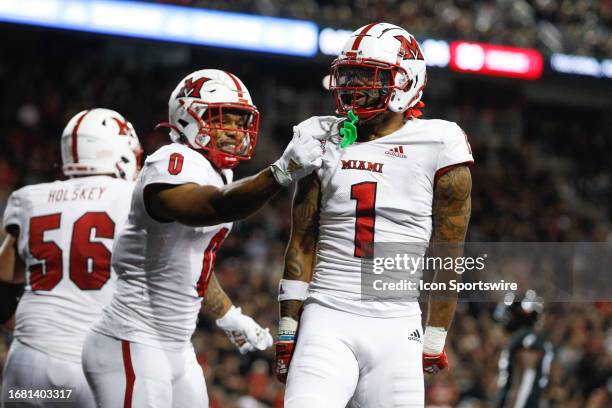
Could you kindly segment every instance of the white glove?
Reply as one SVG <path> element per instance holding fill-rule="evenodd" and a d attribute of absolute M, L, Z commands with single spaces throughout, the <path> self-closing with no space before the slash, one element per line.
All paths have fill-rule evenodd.
<path fill-rule="evenodd" d="M 244 315 L 239 307 L 232 306 L 222 318 L 216 320 L 217 326 L 223 330 L 231 341 L 239 350 L 242 355 L 256 350 L 264 350 L 273 345 L 273 340 L 268 328 L 264 329 L 255 322 L 251 317 Z"/>
<path fill-rule="evenodd" d="M 330 116 L 323 116 L 321 117 L 313 117 L 302 122 L 293 128 L 293 137 L 280 159 L 275 162 L 271 167 L 272 172 L 275 178 L 281 185 L 286 186 L 311 173 L 321 167 L 326 142 L 334 133 L 338 134 L 338 126 L 335 125 L 343 119 Z"/>

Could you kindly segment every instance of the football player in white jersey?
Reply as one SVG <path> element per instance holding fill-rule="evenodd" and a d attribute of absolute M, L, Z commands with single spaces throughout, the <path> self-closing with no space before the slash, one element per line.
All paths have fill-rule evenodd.
<path fill-rule="evenodd" d="M 286 254 L 284 275 L 279 288 L 280 314 L 275 369 L 279 381 L 286 382 L 285 407 L 424 407 L 424 372 L 435 372 L 448 366 L 444 349 L 445 337 L 455 311 L 456 297 L 429 299 L 426 332 L 422 332 L 421 313 L 416 297 L 394 300 L 362 301 L 362 260 L 370 258 L 374 244 L 385 243 L 457 243 L 464 241 L 470 214 L 471 175 L 467 166 L 474 161 L 466 136 L 457 124 L 448 121 L 419 119 L 422 93 L 426 83 L 426 65 L 420 46 L 413 36 L 400 27 L 385 23 L 372 23 L 354 32 L 344 45 L 341 54 L 332 63 L 330 89 L 336 101 L 337 114 L 348 115 L 349 120 L 342 123 L 336 117 L 314 117 L 298 125 L 305 129 L 313 126 L 315 135 L 323 122 L 334 127 L 334 136 L 326 143 L 322 166 L 316 173 L 301 180 L 298 184 L 293 204 L 292 231 Z M 352 132 L 343 131 L 341 140 L 337 133 L 340 126 L 348 130 L 356 124 Z M 456 254 L 456 248 L 451 248 L 449 254 Z"/>
<path fill-rule="evenodd" d="M 3 224 L 7 234 L 0 250 L 0 281 L 7 282 L 25 279 L 25 291 L 17 307 L 14 337 L 3 372 L 2 405 L 10 403 L 18 390 L 59 390 L 66 398 L 71 392 L 70 401 L 80 407 L 94 407 L 94 400 L 81 369 L 81 349 L 88 329 L 111 298 L 115 276 L 111 272 L 111 249 L 113 240 L 126 220 L 129 207 L 127 199 L 132 191 L 141 153 L 140 144 L 131 124 L 119 113 L 106 109 L 93 109 L 79 113 L 69 121 L 60 139 L 64 174 L 70 178 L 66 180 L 27 186 L 12 193 L 5 210 Z M 19 402 L 19 406 L 52 406 L 53 402 L 32 398 Z"/>
<path fill-rule="evenodd" d="M 259 114 L 243 82 L 231 73 L 212 69 L 195 71 L 179 82 L 169 99 L 169 122 L 162 125 L 169 127 L 172 143 L 161 148 L 147 158 L 136 184 L 126 227 L 115 242 L 112 263 L 118 275 L 117 289 L 109 307 L 105 309 L 101 319 L 93 325 L 83 350 L 83 368 L 100 407 L 208 407 L 208 401 L 204 378 L 190 341 L 201 305 L 219 316 L 218 324 L 230 333 L 244 317 L 226 301 L 213 273 L 216 253 L 232 227 L 232 222 L 255 212 L 285 186 L 310 173 L 321 165 L 323 150 L 321 141 L 311 136 L 303 137 L 299 127 L 294 128 L 294 137 L 280 159 L 267 169 L 255 175 L 232 183 L 232 167 L 252 156 L 258 134 Z M 273 341 L 266 330 L 243 334 L 261 349 L 271 345 Z"/>

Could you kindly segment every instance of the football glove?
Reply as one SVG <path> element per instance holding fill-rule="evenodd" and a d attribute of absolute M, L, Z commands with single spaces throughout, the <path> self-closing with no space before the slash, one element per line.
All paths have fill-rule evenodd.
<path fill-rule="evenodd" d="M 302 122 L 293 128 L 293 137 L 283 154 L 271 167 L 272 173 L 279 184 L 287 186 L 321 167 L 324 150 L 326 141 L 334 134 L 338 133 L 336 124 L 341 120 L 332 116 L 327 116 L 323 117 L 314 117 Z"/>
<path fill-rule="evenodd" d="M 423 370 L 427 373 L 436 373 L 444 369 L 449 367 L 448 359 L 444 347 L 447 334 L 446 328 L 442 327 L 437 327 L 427 326 L 424 333 L 423 352 Z"/>
<path fill-rule="evenodd" d="M 273 340 L 269 332 L 268 328 L 264 329 L 250 317 L 242 314 L 240 307 L 232 306 L 222 318 L 216 320 L 217 326 L 223 330 L 229 339 L 239 350 L 242 355 L 256 350 L 265 350 L 273 344 Z"/>
<path fill-rule="evenodd" d="M 277 380 L 284 384 L 286 383 L 289 366 L 292 358 L 295 345 L 297 326 L 297 321 L 289 317 L 281 317 L 279 324 L 278 338 L 275 347 L 275 357 L 274 368 Z"/>
<path fill-rule="evenodd" d="M 431 354 L 423 352 L 423 368 L 424 372 L 429 373 L 436 373 L 444 369 L 449 367 L 448 358 L 444 349 L 440 354 Z"/>

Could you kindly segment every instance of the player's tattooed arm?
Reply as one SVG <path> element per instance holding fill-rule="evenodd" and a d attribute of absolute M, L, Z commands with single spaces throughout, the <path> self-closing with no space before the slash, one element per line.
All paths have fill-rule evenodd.
<path fill-rule="evenodd" d="M 219 319 L 225 315 L 232 305 L 232 302 L 219 283 L 214 272 L 211 278 L 202 303 L 202 310 L 215 319 Z"/>
<path fill-rule="evenodd" d="M 467 166 L 461 165 L 454 168 L 445 174 L 439 179 L 434 192 L 433 215 L 432 255 L 438 257 L 456 257 L 462 255 L 462 246 L 466 235 L 471 213 L 471 196 L 472 182 L 470 170 Z M 455 290 L 431 292 L 428 307 L 427 326 L 449 328 L 454 315 L 457 301 L 457 294 Z M 448 288 L 448 282 L 452 279 L 458 280 L 461 276 L 452 271 L 442 269 L 437 271 L 434 278 L 435 282 L 446 282 Z"/>
<path fill-rule="evenodd" d="M 316 249 L 318 234 L 320 191 L 320 183 L 318 178 L 314 173 L 298 182 L 293 200 L 291 233 L 285 256 L 285 265 L 283 279 L 310 282 L 313 272 L 316 255 Z M 285 300 L 280 303 L 280 317 L 290 317 L 299 321 L 299 313 L 303 302 L 296 300 Z"/>
<path fill-rule="evenodd" d="M 284 187 L 276 182 L 270 170 L 266 169 L 255 175 L 234 182 L 220 188 L 214 186 L 189 183 L 177 186 L 166 184 L 155 184 L 145 187 L 145 203 L 150 214 L 156 218 L 164 220 L 176 221 L 186 225 L 195 226 L 208 226 L 242 219 L 258 211 L 266 202 L 277 194 Z"/>

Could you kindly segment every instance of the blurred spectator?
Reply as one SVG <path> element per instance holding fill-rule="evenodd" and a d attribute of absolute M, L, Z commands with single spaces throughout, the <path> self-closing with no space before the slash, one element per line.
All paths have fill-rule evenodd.
<path fill-rule="evenodd" d="M 608 58 L 612 57 L 612 2 L 608 0 L 483 0 L 476 1 L 460 0 L 440 0 L 435 2 L 424 0 L 305 0 L 301 1 L 281 0 L 152 0 L 157 2 L 221 10 L 318 21 L 321 25 L 352 30 L 374 21 L 383 21 L 400 25 L 418 37 L 430 37 L 454 40 L 458 39 L 537 48 L 545 53 L 559 52 Z"/>

